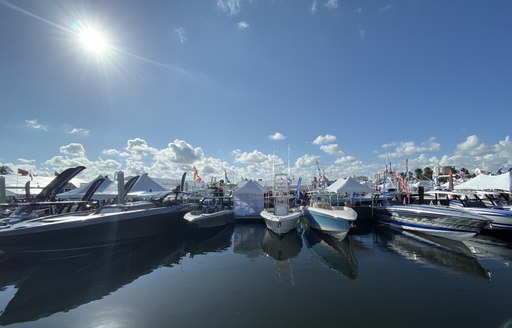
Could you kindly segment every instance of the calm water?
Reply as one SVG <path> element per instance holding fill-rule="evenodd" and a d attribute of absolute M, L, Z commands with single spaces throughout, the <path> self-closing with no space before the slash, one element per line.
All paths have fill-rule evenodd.
<path fill-rule="evenodd" d="M 156 240 L 107 251 L 90 257 L 35 265 L 22 265 L 6 260 L 0 261 L 0 324 L 15 327 L 309 327 L 480 327 L 512 327 L 512 244 L 503 237 L 479 237 L 467 243 L 402 234 L 379 226 L 356 227 L 343 242 L 336 242 L 318 233 L 303 228 L 280 239 L 266 230 L 263 224 L 238 224 L 214 232 L 200 234 L 184 231 L 166 241 Z"/>

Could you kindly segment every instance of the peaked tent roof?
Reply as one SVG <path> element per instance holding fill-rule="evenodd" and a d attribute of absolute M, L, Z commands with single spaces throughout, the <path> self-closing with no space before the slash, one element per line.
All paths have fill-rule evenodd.
<path fill-rule="evenodd" d="M 248 180 L 242 185 L 237 188 L 233 193 L 236 194 L 259 194 L 263 195 L 267 190 L 257 182 L 252 180 Z"/>
<path fill-rule="evenodd" d="M 347 192 L 370 193 L 375 191 L 367 186 L 360 183 L 352 177 L 350 177 L 346 179 L 339 179 L 334 183 L 326 188 L 327 191 L 335 193 L 340 193 Z"/>
<path fill-rule="evenodd" d="M 507 191 L 512 192 L 512 172 L 507 172 L 500 175 L 489 175 L 481 174 L 476 176 L 476 177 L 455 186 L 454 187 L 455 190 L 503 190 Z"/>
<path fill-rule="evenodd" d="M 103 178 L 104 177 L 100 175 L 97 177 L 89 182 L 84 184 L 77 188 L 66 192 L 61 193 L 56 195 L 56 197 L 60 198 L 64 198 L 79 199 L 83 197 L 92 184 L 96 181 L 101 178 Z M 104 192 L 106 188 L 108 188 L 111 184 L 115 183 L 107 177 L 106 178 L 106 179 L 98 188 L 94 194 L 98 194 Z"/>

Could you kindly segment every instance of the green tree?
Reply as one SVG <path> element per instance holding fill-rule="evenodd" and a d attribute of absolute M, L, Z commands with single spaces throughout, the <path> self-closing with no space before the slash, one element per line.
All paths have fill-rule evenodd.
<path fill-rule="evenodd" d="M 416 168 L 414 171 L 415 177 L 420 180 L 421 180 L 423 174 L 423 170 L 420 168 Z"/>
<path fill-rule="evenodd" d="M 423 173 L 422 177 L 425 179 L 432 180 L 433 172 L 431 168 L 429 167 L 425 167 L 423 171 Z"/>
<path fill-rule="evenodd" d="M 8 175 L 13 173 L 12 169 L 10 167 L 3 165 L 1 165 L 0 168 L 0 175 Z"/>

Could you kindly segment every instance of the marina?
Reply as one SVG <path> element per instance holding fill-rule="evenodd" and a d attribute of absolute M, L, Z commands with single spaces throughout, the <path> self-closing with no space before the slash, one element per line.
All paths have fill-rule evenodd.
<path fill-rule="evenodd" d="M 341 319 L 346 327 L 384 326 L 405 327 L 463 326 L 468 327 L 508 327 L 512 321 L 510 291 L 512 287 L 512 245 L 509 236 L 477 235 L 468 242 L 432 237 L 411 232 L 405 233 L 379 225 L 355 225 L 343 241 L 306 227 L 302 218 L 299 227 L 281 238 L 267 229 L 264 223 L 250 224 L 235 223 L 218 229 L 191 229 L 176 231 L 160 238 L 125 245 L 118 248 L 106 248 L 92 257 L 84 257 L 33 264 L 3 259 L 0 272 L 0 325 L 12 327 L 87 327 L 94 326 L 159 327 L 171 325 L 191 327 L 217 326 L 228 327 L 251 327 L 289 325 L 297 327 L 326 326 Z"/>

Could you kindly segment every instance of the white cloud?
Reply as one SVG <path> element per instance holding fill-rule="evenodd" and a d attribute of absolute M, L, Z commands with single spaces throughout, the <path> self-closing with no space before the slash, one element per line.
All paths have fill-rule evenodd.
<path fill-rule="evenodd" d="M 359 7 L 357 8 L 356 8 L 354 12 L 357 14 L 361 14 L 363 12 L 363 8 Z"/>
<path fill-rule="evenodd" d="M 145 140 L 139 138 L 135 138 L 135 139 L 128 140 L 126 150 L 130 155 L 133 159 L 139 160 L 146 156 L 150 155 L 154 155 L 157 151 L 158 150 L 154 148 L 149 146 Z"/>
<path fill-rule="evenodd" d="M 217 7 L 221 10 L 229 13 L 230 16 L 239 13 L 241 8 L 240 1 L 238 0 L 217 0 Z"/>
<path fill-rule="evenodd" d="M 178 27 L 174 29 L 174 31 L 177 36 L 180 43 L 184 43 L 188 39 L 187 37 L 187 33 L 184 27 Z"/>
<path fill-rule="evenodd" d="M 313 144 L 320 145 L 328 143 L 332 143 L 332 142 L 336 141 L 336 137 L 333 135 L 328 134 L 323 136 L 318 136 L 313 142 Z"/>
<path fill-rule="evenodd" d="M 336 9 L 338 6 L 338 0 L 329 0 L 323 5 L 327 8 L 332 9 Z"/>
<path fill-rule="evenodd" d="M 279 132 L 274 133 L 273 135 L 269 135 L 268 138 L 271 140 L 279 141 L 284 140 L 286 139 L 286 135 L 285 137 L 282 133 Z"/>
<path fill-rule="evenodd" d="M 71 134 L 82 135 L 86 136 L 90 135 L 90 131 L 86 129 L 78 128 L 74 128 L 67 133 L 69 134 Z"/>
<path fill-rule="evenodd" d="M 479 138 L 475 135 L 472 135 L 467 137 L 465 141 L 457 145 L 457 147 L 454 154 L 468 153 L 473 156 L 482 155 L 490 151 L 489 150 L 489 149 L 484 143 L 480 142 Z"/>
<path fill-rule="evenodd" d="M 357 161 L 355 157 L 353 156 L 343 156 L 339 158 L 335 161 L 336 164 L 340 164 L 353 163 Z"/>
<path fill-rule="evenodd" d="M 341 154 L 342 152 L 340 148 L 339 148 L 337 144 L 327 144 L 329 145 L 324 145 L 320 146 L 320 149 L 326 153 L 330 155 L 332 155 Z"/>
<path fill-rule="evenodd" d="M 235 156 L 235 161 L 241 163 L 249 164 L 250 163 L 263 163 L 268 161 L 269 158 L 270 157 L 257 150 L 253 150 L 252 152 L 242 152 L 238 150 L 234 152 Z"/>
<path fill-rule="evenodd" d="M 317 6 L 318 4 L 316 0 L 313 0 L 312 4 L 310 8 L 310 10 L 311 14 L 315 14 L 317 10 Z"/>
<path fill-rule="evenodd" d="M 35 160 L 20 158 L 17 159 L 20 163 L 29 164 L 37 162 Z"/>
<path fill-rule="evenodd" d="M 34 129 L 39 130 L 48 131 L 47 127 L 39 123 L 38 123 L 37 119 L 33 119 L 35 120 L 25 120 L 27 126 Z"/>
<path fill-rule="evenodd" d="M 71 143 L 63 147 L 62 145 L 60 148 L 60 152 L 66 155 L 75 157 L 78 156 L 85 156 L 85 150 L 81 144 L 77 143 Z"/>
<path fill-rule="evenodd" d="M 420 153 L 430 151 L 440 151 L 440 144 L 436 142 L 436 138 L 429 138 L 426 142 L 422 142 L 420 145 L 416 145 L 414 141 L 396 142 L 382 145 L 382 148 L 386 148 L 388 152 L 378 156 L 382 159 L 391 158 L 398 158 L 410 155 L 416 153 Z M 391 150 L 387 148 L 395 148 Z"/>
<path fill-rule="evenodd" d="M 316 162 L 320 159 L 319 156 L 316 156 L 307 154 L 298 158 L 295 163 L 295 166 L 300 168 L 304 168 L 314 166 L 316 166 Z"/>
<path fill-rule="evenodd" d="M 114 156 L 127 157 L 130 155 L 126 152 L 122 152 L 114 149 L 104 149 L 101 153 L 110 156 Z"/>
<path fill-rule="evenodd" d="M 250 24 L 244 21 L 241 21 L 237 23 L 237 27 L 242 30 L 245 29 L 249 28 L 250 25 L 248 25 Z"/>
<path fill-rule="evenodd" d="M 169 143 L 167 148 L 159 152 L 159 156 L 165 155 L 172 163 L 187 164 L 191 164 L 197 161 L 201 160 L 204 155 L 201 147 L 197 147 L 195 148 L 183 140 L 176 139 L 171 143 Z"/>

